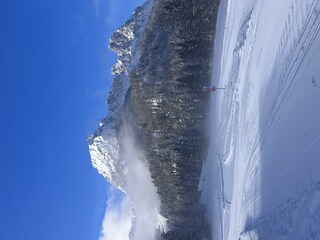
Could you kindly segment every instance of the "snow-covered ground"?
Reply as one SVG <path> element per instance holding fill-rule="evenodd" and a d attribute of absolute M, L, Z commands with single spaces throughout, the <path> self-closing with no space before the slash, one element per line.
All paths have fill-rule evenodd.
<path fill-rule="evenodd" d="M 212 126 L 211 147 L 202 177 L 203 202 L 207 204 L 212 219 L 214 239 L 236 240 L 241 239 L 264 239 L 269 240 L 286 239 L 295 240 L 320 239 L 320 33 L 320 0 L 222 0 L 219 11 L 214 59 L 214 70 L 213 83 L 227 89 L 212 94 Z"/>

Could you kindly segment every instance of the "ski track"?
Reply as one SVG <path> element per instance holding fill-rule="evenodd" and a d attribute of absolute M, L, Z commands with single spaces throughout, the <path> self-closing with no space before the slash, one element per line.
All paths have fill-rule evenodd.
<path fill-rule="evenodd" d="M 249 177 L 252 171 L 254 171 L 255 162 L 260 154 L 256 151 L 261 151 L 270 129 L 280 108 L 283 101 L 287 94 L 289 89 L 296 78 L 296 75 L 300 68 L 302 63 L 310 49 L 310 48 L 314 41 L 315 36 L 319 33 L 320 22 L 319 13 L 316 14 L 316 18 L 311 24 L 310 22 L 313 14 L 309 13 L 306 23 L 302 32 L 301 32 L 297 46 L 293 46 L 299 52 L 297 53 L 290 51 L 285 58 L 288 59 L 292 55 L 291 61 L 289 60 L 285 60 L 287 61 L 285 65 L 289 65 L 288 70 L 283 73 L 281 77 L 276 77 L 276 73 L 272 74 L 270 79 L 277 80 L 269 82 L 268 92 L 276 92 L 276 97 L 270 111 L 269 111 L 267 119 L 260 136 L 256 143 L 251 155 L 249 159 L 248 168 L 246 171 Z M 275 84 L 278 80 L 280 88 L 275 91 L 272 89 Z M 277 57 L 278 58 L 284 46 L 280 45 Z M 306 50 L 302 51 L 298 46 L 298 45 L 307 46 Z M 306 30 L 312 23 L 312 25 L 308 33 Z M 277 69 L 274 64 L 273 68 L 275 73 Z M 313 1 L 317 3 L 316 7 L 318 7 L 319 1 Z M 316 31 L 312 31 L 314 27 Z M 290 66 L 287 62 L 291 62 Z M 304 39 L 302 36 L 306 35 Z M 303 43 L 299 44 L 301 40 Z M 313 25 L 315 21 L 316 25 Z M 281 81 L 282 78 L 285 81 Z M 302 53 L 302 56 L 299 54 Z M 284 31 L 287 32 L 287 30 Z"/>
<path fill-rule="evenodd" d="M 249 174 L 252 170 L 252 166 L 254 166 L 254 161 L 258 158 L 253 156 L 257 151 L 259 146 L 263 145 L 264 140 L 265 140 L 270 129 L 282 103 L 288 91 L 292 84 L 295 79 L 297 73 L 300 68 L 302 63 L 310 49 L 310 48 L 314 41 L 315 36 L 319 33 L 320 22 L 319 13 L 317 12 L 315 21 L 310 24 L 313 14 L 314 10 L 311 10 L 308 15 L 306 23 L 303 29 L 299 38 L 298 44 L 290 48 L 295 48 L 299 53 L 289 51 L 289 54 L 285 55 L 285 66 L 290 65 L 289 70 L 279 69 L 283 72 L 279 77 L 277 72 L 279 64 L 279 60 L 274 64 L 273 68 L 273 72 L 270 79 L 274 79 L 277 81 L 270 81 L 269 83 L 268 92 L 274 92 L 277 97 L 276 97 L 272 107 L 268 114 L 269 116 L 264 126 L 259 140 L 257 140 L 252 154 L 250 159 L 254 159 L 252 164 L 251 162 L 247 165 L 251 168 L 246 170 Z M 278 59 L 284 54 L 282 49 L 284 48 L 282 43 L 279 47 L 278 53 L 276 58 Z M 317 0 L 312 3 L 316 3 L 316 8 L 318 12 L 319 10 L 319 1 Z M 307 46 L 307 50 L 302 49 L 298 47 L 298 45 Z M 278 89 L 274 89 L 272 88 L 278 84 Z M 307 33 L 308 25 L 311 29 Z M 314 34 L 311 34 L 313 29 L 315 28 Z M 289 31 L 286 28 L 284 31 L 285 32 Z M 307 37 L 303 38 L 304 34 Z M 300 53 L 302 53 L 302 55 L 300 58 Z M 292 56 L 291 60 L 288 59 Z M 299 43 L 302 41 L 301 45 Z M 293 72 L 293 75 L 290 74 Z M 281 80 L 284 79 L 284 82 Z"/>
<path fill-rule="evenodd" d="M 205 181 L 204 188 L 208 190 L 215 186 L 216 197 L 203 201 L 213 206 L 213 212 L 219 215 L 219 220 L 212 220 L 214 239 L 266 239 L 281 240 L 320 239 L 320 164 L 315 160 L 320 158 L 320 127 L 316 125 L 320 115 L 317 111 L 317 101 L 320 102 L 320 69 L 316 66 L 320 59 L 320 34 L 320 0 L 307 0 L 261 1 L 245 0 L 241 2 L 234 0 L 227 0 L 220 11 L 227 16 L 219 22 L 224 27 L 222 41 L 215 44 L 221 48 L 221 55 L 214 56 L 214 68 L 219 69 L 213 77 L 213 83 L 225 87 L 227 91 L 217 92 L 213 99 L 213 118 L 212 151 L 208 156 L 207 162 L 211 169 L 204 171 L 203 176 L 213 174 L 209 179 L 217 183 Z M 305 81 L 311 78 L 311 82 Z"/>

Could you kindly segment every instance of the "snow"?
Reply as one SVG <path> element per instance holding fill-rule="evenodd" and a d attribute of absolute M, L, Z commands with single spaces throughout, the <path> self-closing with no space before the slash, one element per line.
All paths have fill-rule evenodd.
<path fill-rule="evenodd" d="M 119 190 L 125 193 L 126 197 L 119 203 L 119 209 L 117 213 L 113 208 L 107 209 L 104 221 L 109 226 L 102 226 L 102 237 L 108 239 L 113 233 L 118 234 L 119 238 L 146 240 L 157 239 L 159 233 L 164 233 L 168 231 L 167 220 L 159 213 L 160 209 L 160 200 L 156 188 L 152 182 L 151 176 L 146 163 L 147 161 L 140 149 L 136 146 L 133 131 L 130 127 L 132 123 L 129 115 L 126 119 L 119 113 L 125 103 L 125 98 L 130 87 L 130 83 L 128 76 L 131 70 L 138 64 L 140 55 L 138 42 L 145 28 L 152 10 L 153 0 L 145 2 L 143 6 L 138 8 L 131 18 L 113 34 L 109 42 L 109 48 L 118 54 L 118 60 L 111 70 L 111 72 L 114 76 L 113 83 L 107 99 L 108 109 L 108 115 L 101 121 L 100 126 L 96 132 L 88 138 L 89 148 L 93 167 L 112 185 Z M 154 99 L 153 104 L 155 109 L 162 99 Z M 126 228 L 129 221 L 130 226 L 130 233 Z M 121 121 L 121 129 L 118 128 Z M 121 224 L 125 226 L 121 229 Z M 131 217 L 131 221 L 127 220 Z M 130 205 L 131 209 L 127 206 Z"/>
<path fill-rule="evenodd" d="M 320 101 L 320 69 L 318 65 L 320 58 L 320 17 L 320 0 L 274 0 L 262 1 L 245 0 L 241 1 L 225 0 L 220 4 L 215 45 L 213 84 L 227 89 L 212 94 L 212 123 L 211 146 L 206 163 L 203 169 L 201 188 L 203 192 L 202 200 L 208 207 L 213 228 L 213 239 L 320 239 L 320 113 L 318 105 Z"/>
<path fill-rule="evenodd" d="M 129 71 L 138 63 L 138 58 L 140 54 L 137 45 L 137 39 L 139 39 L 145 28 L 152 10 L 153 2 L 152 0 L 145 2 L 142 6 L 137 8 L 132 17 L 122 26 L 114 32 L 109 41 L 109 48 L 118 54 L 118 61 L 112 67 L 111 72 L 114 76 L 113 82 L 107 98 L 108 111 L 108 115 L 101 121 L 100 126 L 96 132 L 88 138 L 89 148 L 92 164 L 103 177 L 112 185 L 123 192 L 127 193 L 127 173 L 128 171 L 125 160 L 119 158 L 120 145 L 117 134 L 117 126 L 119 119 L 119 112 L 123 107 L 127 93 L 130 87 L 130 82 L 128 78 Z"/>
<path fill-rule="evenodd" d="M 115 130 L 110 126 L 107 128 L 104 127 L 99 135 L 95 137 L 91 144 L 89 144 L 89 149 L 91 157 L 93 167 L 97 169 L 97 171 L 113 185 L 117 187 L 120 190 L 124 192 L 126 191 L 126 185 L 127 185 L 125 180 L 126 176 L 126 171 L 125 162 L 119 159 L 118 155 L 119 155 L 120 146 L 116 137 Z"/>

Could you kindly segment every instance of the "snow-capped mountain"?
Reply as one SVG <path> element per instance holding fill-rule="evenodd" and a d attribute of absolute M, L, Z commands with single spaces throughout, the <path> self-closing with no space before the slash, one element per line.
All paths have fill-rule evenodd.
<path fill-rule="evenodd" d="M 118 54 L 118 62 L 113 66 L 114 81 L 107 101 L 109 113 L 95 134 L 88 139 L 93 166 L 113 185 L 137 199 L 145 194 L 145 189 L 132 193 L 133 175 L 138 176 L 128 168 L 128 161 L 123 156 L 124 148 L 119 136 L 126 120 L 134 132 L 132 140 L 142 154 L 143 162 L 160 198 L 161 207 L 151 209 L 154 213 L 152 220 L 158 223 L 162 239 L 178 240 L 201 240 L 205 239 L 246 240 L 313 240 L 320 239 L 320 150 L 320 110 L 320 74 L 319 70 L 320 48 L 320 0 L 222 0 L 217 19 L 217 8 L 220 2 L 211 0 L 154 0 L 137 9 L 133 17 L 114 33 L 109 44 L 110 48 Z M 226 89 L 212 94 L 210 111 L 210 95 L 201 91 L 202 85 L 211 83 Z M 130 238 L 135 239 L 135 229 L 141 229 L 138 222 L 134 222 Z M 211 220 L 211 232 L 205 217 L 205 212 Z M 200 196 L 207 209 L 200 202 Z"/>
<path fill-rule="evenodd" d="M 198 189 L 202 165 L 207 153 L 208 142 L 207 119 L 210 100 L 210 95 L 202 92 L 202 85 L 210 83 L 215 24 L 219 1 L 205 0 L 176 1 L 166 0 L 156 0 L 138 9 L 130 20 L 113 34 L 109 45 L 111 49 L 117 53 L 119 58 L 112 71 L 115 75 L 112 87 L 108 98 L 109 114 L 102 122 L 100 128 L 89 140 L 89 146 L 93 165 L 110 182 L 133 198 L 136 217 L 139 218 L 139 204 L 134 198 L 140 200 L 147 185 L 142 187 L 143 191 L 135 186 L 140 181 L 139 174 L 135 174 L 136 166 L 128 166 L 136 159 L 142 159 L 147 167 L 147 171 L 160 199 L 160 207 L 151 210 L 161 215 L 155 214 L 157 218 L 151 217 L 158 225 L 159 235 L 162 231 L 161 239 L 186 239 L 198 240 L 209 239 L 209 228 L 205 218 L 205 210 L 200 201 L 200 193 Z M 133 134 L 129 134 L 135 143 L 127 145 L 128 137 L 123 137 L 123 130 L 128 125 L 133 130 Z M 138 231 L 141 226 L 136 220 L 132 236 Z M 128 150 L 135 153 L 142 152 L 142 156 L 137 157 L 132 154 L 125 154 Z M 131 145 L 136 147 L 138 151 L 132 151 Z M 138 191 L 139 197 L 132 191 Z"/>
<path fill-rule="evenodd" d="M 129 73 L 130 69 L 134 67 L 137 61 L 138 51 L 136 45 L 136 43 L 143 31 L 149 16 L 152 5 L 152 1 L 148 1 L 142 6 L 137 8 L 131 18 L 122 26 L 114 32 L 109 41 L 109 48 L 118 54 L 118 62 L 113 67 L 111 72 L 114 76 L 113 82 L 107 99 L 108 111 L 107 117 L 101 121 L 100 126 L 94 134 L 88 138 L 90 153 L 93 167 L 109 181 L 113 185 L 120 190 L 126 192 L 126 168 L 124 160 L 119 158 L 120 146 L 117 137 L 117 128 L 119 124 L 119 115 L 125 101 L 126 96 L 130 87 Z"/>

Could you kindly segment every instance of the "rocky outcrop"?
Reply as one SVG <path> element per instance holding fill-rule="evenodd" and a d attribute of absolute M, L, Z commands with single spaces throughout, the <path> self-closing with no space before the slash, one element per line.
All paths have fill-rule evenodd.
<path fill-rule="evenodd" d="M 137 8 L 131 18 L 122 26 L 114 32 L 109 41 L 109 48 L 118 54 L 118 61 L 113 67 L 111 71 L 114 76 L 112 85 L 107 99 L 108 111 L 107 117 L 101 121 L 100 126 L 94 134 L 88 138 L 89 148 L 93 167 L 113 185 L 120 190 L 125 192 L 126 188 L 126 169 L 125 162 L 119 158 L 120 145 L 117 136 L 117 129 L 119 128 L 120 122 L 119 116 L 130 87 L 129 72 L 137 63 L 138 51 L 137 46 L 137 42 L 144 30 L 149 16 L 152 5 L 152 1 L 148 1 L 142 6 Z"/>

